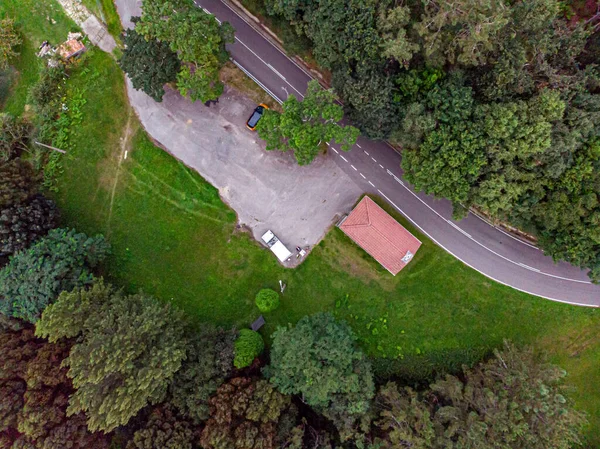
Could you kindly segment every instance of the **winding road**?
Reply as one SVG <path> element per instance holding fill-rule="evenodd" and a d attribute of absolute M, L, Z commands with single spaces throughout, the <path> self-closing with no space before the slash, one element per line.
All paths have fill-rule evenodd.
<path fill-rule="evenodd" d="M 379 195 L 385 199 L 433 241 L 467 265 L 493 280 L 521 291 L 552 300 L 581 306 L 600 307 L 600 285 L 592 284 L 584 271 L 564 262 L 556 263 L 535 247 L 510 235 L 472 214 L 458 223 L 452 219 L 452 207 L 450 202 L 415 192 L 403 178 L 400 166 L 401 155 L 384 142 L 360 138 L 350 152 L 342 152 L 332 145 L 330 153 L 342 170 L 367 192 Z M 220 21 L 227 21 L 232 24 L 236 31 L 235 43 L 228 46 L 233 62 L 280 103 L 291 93 L 301 99 L 312 77 L 277 47 L 255 30 L 242 15 L 221 0 L 195 0 L 197 5 L 213 15 Z"/>

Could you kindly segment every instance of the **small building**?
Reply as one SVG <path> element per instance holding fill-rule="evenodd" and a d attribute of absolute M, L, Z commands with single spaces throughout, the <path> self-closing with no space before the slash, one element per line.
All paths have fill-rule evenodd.
<path fill-rule="evenodd" d="M 86 51 L 86 48 L 82 42 L 78 40 L 73 38 L 68 40 L 62 44 L 58 47 L 57 52 L 64 60 L 68 60 L 76 57 L 80 55 Z"/>
<path fill-rule="evenodd" d="M 350 238 L 376 260 L 394 276 L 404 268 L 413 258 L 422 243 L 394 219 L 370 198 L 366 195 L 354 209 L 338 226 Z"/>

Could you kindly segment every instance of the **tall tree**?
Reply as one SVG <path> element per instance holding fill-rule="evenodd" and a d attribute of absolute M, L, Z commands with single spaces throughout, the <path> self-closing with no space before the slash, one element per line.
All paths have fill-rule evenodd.
<path fill-rule="evenodd" d="M 57 226 L 58 218 L 58 211 L 54 202 L 38 194 L 27 201 L 22 203 L 13 205 L 6 208 L 0 208 L 0 256 L 5 255 L 11 255 L 30 246 L 31 243 L 43 236 L 50 230 Z"/>
<path fill-rule="evenodd" d="M 197 430 L 189 421 L 182 419 L 167 405 L 162 405 L 153 410 L 145 426 L 135 431 L 132 438 L 127 444 L 126 449 L 191 449 L 196 446 L 193 442 L 198 439 Z"/>
<path fill-rule="evenodd" d="M 398 108 L 394 101 L 394 85 L 392 77 L 384 71 L 384 65 L 364 62 L 357 64 L 354 68 L 346 67 L 340 67 L 334 71 L 332 83 L 344 103 L 344 108 L 346 115 L 350 122 L 356 124 L 366 136 L 375 139 L 386 139 L 397 125 L 398 119 Z"/>
<path fill-rule="evenodd" d="M 169 388 L 170 402 L 177 408 L 179 412 L 195 424 L 199 424 L 208 418 L 209 407 L 208 402 L 209 398 L 230 374 L 233 367 L 234 350 L 233 348 L 235 333 L 231 331 L 225 331 L 206 326 L 198 333 L 194 328 L 194 334 L 188 337 L 188 343 L 186 349 L 186 357 L 180 369 L 175 375 Z"/>
<path fill-rule="evenodd" d="M 380 388 L 376 396 L 375 407 L 379 415 L 379 420 L 375 423 L 385 436 L 380 443 L 385 447 L 393 448 L 398 447 L 405 447 L 417 449 L 432 449 L 435 445 L 436 435 L 429 404 L 420 398 L 416 392 L 409 387 L 399 388 L 394 382 L 390 382 Z"/>
<path fill-rule="evenodd" d="M 21 155 L 24 151 L 28 151 L 28 142 L 30 131 L 30 124 L 23 118 L 19 117 L 15 117 L 8 113 L 0 112 L 0 162 L 4 163 L 10 160 Z"/>
<path fill-rule="evenodd" d="M 53 229 L 30 248 L 15 254 L 10 260 L 9 264 L 0 271 L 0 312 L 8 316 L 19 318 L 35 323 L 47 305 L 54 301 L 61 292 L 79 286 L 89 284 L 93 278 L 91 270 L 97 266 L 107 255 L 109 246 L 102 236 L 89 237 L 72 229 Z"/>
<path fill-rule="evenodd" d="M 565 394 L 565 388 L 562 382 L 566 374 L 563 370 L 544 361 L 531 348 L 519 349 L 506 342 L 504 348 L 495 352 L 492 359 L 464 372 L 460 378 L 449 375 L 431 385 L 429 390 L 419 397 L 410 389 L 399 389 L 393 385 L 388 385 L 379 392 L 378 401 L 381 419 L 377 424 L 387 433 L 386 444 L 423 448 L 474 449 L 482 447 L 544 449 L 568 449 L 580 443 L 580 433 L 586 421 L 583 415 L 574 409 Z"/>
<path fill-rule="evenodd" d="M 415 25 L 415 29 L 424 40 L 423 47 L 425 55 L 431 64 L 442 66 L 447 62 L 453 64 L 457 62 L 465 66 L 482 65 L 486 63 L 491 52 L 499 45 L 497 37 L 509 22 L 510 8 L 504 1 L 488 0 L 423 0 L 424 12 L 420 22 Z"/>
<path fill-rule="evenodd" d="M 18 55 L 18 53 L 14 50 L 21 42 L 21 40 L 16 29 L 14 21 L 9 18 L 0 19 L 0 72 L 6 70 L 8 67 L 8 63 L 9 59 Z"/>
<path fill-rule="evenodd" d="M 409 6 L 402 5 L 386 10 L 384 1 L 380 9 L 377 26 L 381 36 L 382 40 L 381 46 L 383 51 L 383 55 L 387 58 L 393 58 L 405 67 L 409 67 L 409 63 L 413 56 L 420 48 L 418 44 L 411 41 L 408 35 L 407 26 L 410 22 L 411 16 L 411 11 Z"/>
<path fill-rule="evenodd" d="M 119 61 L 119 65 L 130 78 L 135 89 L 142 90 L 156 101 L 161 102 L 164 95 L 164 85 L 175 81 L 181 65 L 176 53 L 171 50 L 168 43 L 152 39 L 147 40 L 134 29 L 128 29 L 123 39 L 125 46 L 122 56 Z"/>
<path fill-rule="evenodd" d="M 24 161 L 20 157 L 6 162 L 0 162 L 0 178 L 2 181 L 0 184 L 0 209 L 26 200 L 37 192 L 37 185 L 38 177 L 29 163 Z"/>
<path fill-rule="evenodd" d="M 206 449 L 274 449 L 279 447 L 278 426 L 283 420 L 284 415 L 294 414 L 294 410 L 291 404 L 290 397 L 279 393 L 268 381 L 241 377 L 237 377 L 222 385 L 210 401 L 210 419 L 207 421 L 200 440 L 202 447 Z"/>
<path fill-rule="evenodd" d="M 143 14 L 135 29 L 147 39 L 155 39 L 169 44 L 172 51 L 176 52 L 182 64 L 177 77 L 177 86 L 182 95 L 187 96 L 193 101 L 198 100 L 204 102 L 218 98 L 224 89 L 219 80 L 219 72 L 224 63 L 228 61 L 228 54 L 225 49 L 225 45 L 234 41 L 234 31 L 230 24 L 226 22 L 219 24 L 215 18 L 198 7 L 190 0 L 144 0 L 142 6 Z"/>
<path fill-rule="evenodd" d="M 165 398 L 168 386 L 185 357 L 185 347 L 183 319 L 181 312 L 153 298 L 140 294 L 127 296 L 98 280 L 90 289 L 78 288 L 70 292 L 63 292 L 55 303 L 46 309 L 36 327 L 36 334 L 55 342 L 63 338 L 78 338 L 65 362 L 76 391 L 70 398 L 68 410 L 70 414 L 85 412 L 88 418 L 88 427 L 92 430 L 110 431 L 119 426 L 124 425 L 146 405 L 159 403 Z"/>
<path fill-rule="evenodd" d="M 343 428 L 366 413 L 374 394 L 374 385 L 371 367 L 364 355 L 355 345 L 356 338 L 346 322 L 337 320 L 330 314 L 320 313 L 301 319 L 294 328 L 278 328 L 273 335 L 273 344 L 271 350 L 271 363 L 265 370 L 265 374 L 274 385 L 284 394 L 299 394 L 304 402 L 322 412 L 335 421 L 339 428 Z"/>
<path fill-rule="evenodd" d="M 60 449 L 66 447 L 77 449 L 91 448 L 96 449 L 105 449 L 109 446 L 106 437 L 99 433 L 94 434 L 88 431 L 83 413 L 68 417 L 66 412 L 69 395 L 74 392 L 66 370 L 61 363 L 68 354 L 70 346 L 65 340 L 55 344 L 36 338 L 32 328 L 26 328 L 13 332 L 0 332 L 0 350 L 4 356 L 0 366 L 0 391 L 4 392 L 0 401 L 0 410 L 10 410 L 10 420 L 3 419 L 0 412 L 0 439 L 3 435 L 13 448 L 30 445 L 38 449 Z"/>
<path fill-rule="evenodd" d="M 313 161 L 318 154 L 322 145 L 332 140 L 340 144 L 343 151 L 348 151 L 354 144 L 358 136 L 358 130 L 351 126 L 345 126 L 339 123 L 343 117 L 343 111 L 341 106 L 335 104 L 335 96 L 331 90 L 324 90 L 315 79 L 309 82 L 303 102 L 298 101 L 294 95 L 290 95 L 283 105 L 283 114 L 267 109 L 257 126 L 258 135 L 267 142 L 267 150 L 277 149 L 283 151 L 293 150 L 299 165 L 306 165 Z"/>

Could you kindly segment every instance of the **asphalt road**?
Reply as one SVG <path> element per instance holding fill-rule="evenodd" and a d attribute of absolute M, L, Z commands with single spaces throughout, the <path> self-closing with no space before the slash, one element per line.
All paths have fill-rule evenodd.
<path fill-rule="evenodd" d="M 331 146 L 332 155 L 340 167 L 359 185 L 367 192 L 380 195 L 437 244 L 467 265 L 494 280 L 522 291 L 556 301 L 585 306 L 600 307 L 600 286 L 591 284 L 585 272 L 564 262 L 555 263 L 536 248 L 512 236 L 471 214 L 458 223 L 451 219 L 452 207 L 447 200 L 437 200 L 421 193 L 415 193 L 409 184 L 403 180 L 400 166 L 401 156 L 386 143 L 359 138 L 357 143 L 350 152 L 343 152 Z M 253 28 L 235 11 L 219 0 L 195 0 L 198 5 L 221 21 L 228 21 L 236 29 L 236 42 L 228 47 L 234 62 L 272 96 L 281 102 L 291 93 L 302 99 L 311 76 Z"/>

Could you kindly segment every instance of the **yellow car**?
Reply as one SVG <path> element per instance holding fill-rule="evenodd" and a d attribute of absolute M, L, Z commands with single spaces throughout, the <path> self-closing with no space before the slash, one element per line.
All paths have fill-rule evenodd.
<path fill-rule="evenodd" d="M 265 110 L 270 108 L 266 105 L 267 104 L 262 103 L 258 106 L 257 106 L 248 120 L 246 125 L 249 130 L 254 131 Z"/>

